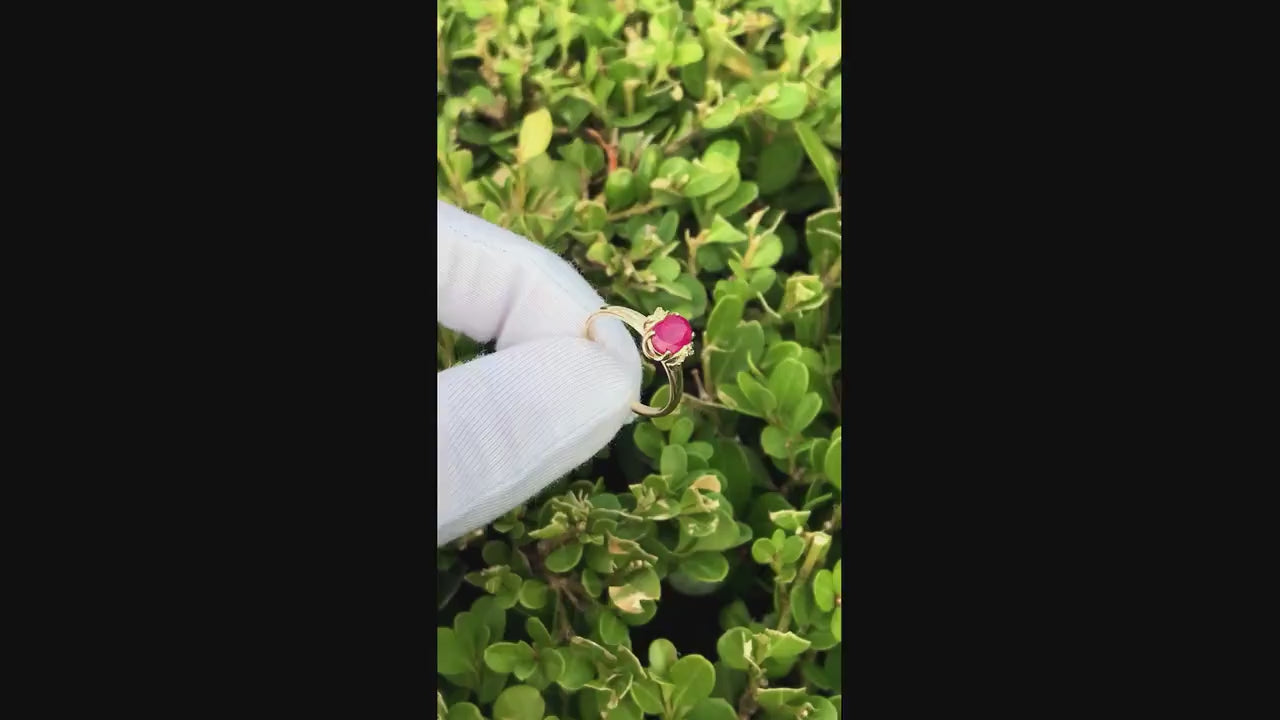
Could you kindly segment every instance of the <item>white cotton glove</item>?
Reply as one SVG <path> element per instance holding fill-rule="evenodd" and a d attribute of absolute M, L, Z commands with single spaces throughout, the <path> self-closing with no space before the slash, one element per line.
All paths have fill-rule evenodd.
<path fill-rule="evenodd" d="M 483 343 L 496 339 L 496 352 L 437 373 L 437 542 L 439 546 L 498 518 L 596 454 L 635 416 L 629 405 L 639 399 L 642 366 L 635 339 L 619 320 L 603 317 L 593 322 L 596 342 L 584 338 L 585 319 L 605 302 L 571 265 L 547 249 L 438 200 L 438 323 Z"/>

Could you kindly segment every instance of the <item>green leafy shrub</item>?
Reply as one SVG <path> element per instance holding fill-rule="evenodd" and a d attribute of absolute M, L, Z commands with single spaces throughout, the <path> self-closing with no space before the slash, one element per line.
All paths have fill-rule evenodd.
<path fill-rule="evenodd" d="M 449 720 L 660 717 L 670 720 L 728 720 L 739 717 L 830 719 L 839 715 L 841 688 L 841 206 L 838 158 L 841 125 L 839 9 L 826 0 L 747 1 L 723 0 L 447 0 L 437 6 L 438 197 L 556 250 L 574 263 L 608 301 L 650 313 L 659 306 L 688 317 L 699 331 L 697 353 L 686 365 L 688 394 L 674 415 L 634 423 L 590 463 L 493 524 L 439 551 L 438 713 Z M 439 369 L 475 356 L 476 344 L 439 327 Z M 670 389 L 646 362 L 644 381 L 650 404 L 662 405 Z"/>

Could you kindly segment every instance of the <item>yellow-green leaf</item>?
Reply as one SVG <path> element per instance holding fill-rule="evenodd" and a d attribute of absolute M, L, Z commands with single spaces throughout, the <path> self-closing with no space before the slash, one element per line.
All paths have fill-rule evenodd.
<path fill-rule="evenodd" d="M 838 198 L 837 167 L 835 159 L 831 152 L 813 129 L 802 123 L 796 123 L 795 131 L 812 163 L 827 187 L 833 202 Z"/>
<path fill-rule="evenodd" d="M 553 131 L 553 122 L 550 112 L 544 107 L 525 116 L 520 128 L 517 150 L 517 161 L 522 164 L 544 153 L 549 146 Z"/>

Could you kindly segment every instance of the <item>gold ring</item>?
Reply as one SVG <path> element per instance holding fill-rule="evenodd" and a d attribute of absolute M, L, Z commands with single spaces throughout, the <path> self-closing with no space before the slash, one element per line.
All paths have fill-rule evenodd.
<path fill-rule="evenodd" d="M 591 324 L 598 316 L 610 316 L 620 319 L 640 335 L 642 354 L 664 367 L 670 383 L 670 396 L 665 407 L 657 408 L 636 402 L 631 403 L 633 411 L 644 417 L 660 417 L 673 413 L 683 397 L 683 377 L 680 364 L 693 353 L 691 324 L 677 313 L 670 313 L 659 307 L 647 317 L 634 310 L 617 306 L 605 306 L 590 315 L 586 321 L 585 334 L 588 339 L 595 340 Z"/>

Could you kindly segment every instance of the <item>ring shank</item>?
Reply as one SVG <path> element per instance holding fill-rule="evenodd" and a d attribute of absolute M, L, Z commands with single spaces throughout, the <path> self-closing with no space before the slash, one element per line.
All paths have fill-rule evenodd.
<path fill-rule="evenodd" d="M 667 415 L 674 411 L 683 397 L 683 374 L 678 364 L 663 363 L 659 363 L 666 372 L 670 386 L 670 394 L 666 404 L 662 409 L 637 402 L 632 403 L 631 408 L 636 414 L 646 417 L 659 417 Z M 587 338 L 594 341 L 593 322 L 599 316 L 610 316 L 618 319 L 633 329 L 641 338 L 642 343 L 644 338 L 646 317 L 631 309 L 617 306 L 605 306 L 594 312 L 587 318 L 585 332 Z"/>
<path fill-rule="evenodd" d="M 670 393 L 666 406 L 660 409 L 637 402 L 632 402 L 632 410 L 638 414 L 647 417 L 659 417 L 667 415 L 674 411 L 681 401 L 683 394 L 683 375 L 679 367 L 662 364 L 667 374 L 670 386 Z"/>

